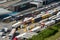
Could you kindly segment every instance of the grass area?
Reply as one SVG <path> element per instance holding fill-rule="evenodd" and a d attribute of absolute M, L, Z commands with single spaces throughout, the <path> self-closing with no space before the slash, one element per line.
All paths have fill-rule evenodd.
<path fill-rule="evenodd" d="M 59 38 L 60 36 L 60 30 L 59 26 L 60 28 L 60 24 L 59 22 L 57 26 L 57 23 L 55 26 L 59 28 L 57 33 L 56 34 L 46 38 L 43 40 L 55 40 Z"/>
<path fill-rule="evenodd" d="M 33 38 L 27 39 L 30 40 L 55 40 L 59 38 L 60 36 L 60 22 L 56 24 L 47 28 L 44 30 L 38 33 L 38 35 L 31 37 Z"/>
<path fill-rule="evenodd" d="M 59 38 L 60 36 L 60 29 L 59 32 L 58 32 L 54 35 L 44 39 L 45 40 L 55 40 Z"/>

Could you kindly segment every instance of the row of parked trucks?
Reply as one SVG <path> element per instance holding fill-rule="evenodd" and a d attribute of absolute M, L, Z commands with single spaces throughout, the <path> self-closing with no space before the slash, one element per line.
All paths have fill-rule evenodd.
<path fill-rule="evenodd" d="M 52 17 L 46 18 L 48 19 L 47 20 L 43 19 L 46 20 L 41 22 L 40 20 L 39 24 L 41 24 L 41 25 L 34 28 L 29 31 L 31 32 L 35 32 L 36 33 L 43 30 L 48 27 L 59 22 L 60 22 L 60 17 L 57 16 L 59 15 L 54 15 L 54 16 L 53 15 L 51 20 L 50 18 Z M 26 37 L 27 33 L 22 33 L 24 34 L 21 34 L 15 37 L 17 40 L 20 38 L 26 38 L 25 35 Z M 60 10 L 59 12 L 56 14 L 60 14 Z M 28 35 L 28 37 L 29 37 L 29 36 Z M 53 17 L 54 17 L 54 18 L 53 18 Z"/>
<path fill-rule="evenodd" d="M 42 16 L 40 14 L 39 15 L 35 16 L 35 18 L 33 18 L 34 19 L 34 21 L 37 21 L 38 22 L 38 20 L 41 25 L 39 26 L 30 30 L 30 32 L 37 32 L 40 31 L 40 28 L 42 31 L 43 29 L 41 29 L 41 28 L 43 28 L 43 27 L 45 28 L 56 23 L 58 23 L 60 21 L 60 17 L 59 17 L 60 16 L 60 10 L 54 11 L 55 12 L 49 13 L 49 11 L 46 13 L 45 14 L 44 13 L 42 15 L 44 14 L 45 16 L 47 14 L 52 16 L 48 16 L 48 18 L 46 17 L 45 18 L 47 18 L 47 20 L 44 19 L 45 21 L 41 21 L 42 19 L 39 18 Z M 18 22 L 18 23 L 12 25 L 12 27 L 16 28 L 21 25 L 20 25 L 22 22 Z M 13 33 L 12 33 L 12 36 L 15 33 L 12 31 Z M 58 6 L 57 8 L 59 8 Z M 42 18 L 44 18 L 43 16 Z M 32 20 L 29 18 L 30 20 Z M 25 21 L 26 23 L 27 21 Z M 23 36 L 23 33 L 22 36 Z M 35 18 L 37 18 L 35 19 Z M 51 11 L 51 10 L 50 11 Z M 53 11 L 53 10 L 52 10 Z M 32 18 L 32 17 L 31 17 Z M 28 19 L 27 20 L 28 20 Z M 16 31 L 16 30 L 15 30 Z M 21 34 L 20 34 L 21 35 Z M 11 36 L 11 35 L 10 36 Z"/>
<path fill-rule="evenodd" d="M 32 22 L 34 18 L 35 23 L 36 22 L 38 21 L 39 23 L 39 21 L 49 17 L 57 14 L 58 11 L 50 10 L 46 13 L 43 13 L 39 14 L 34 17 L 29 17 L 24 19 L 22 23 L 27 23 L 27 24 Z M 15 25 L 16 27 L 16 24 L 20 24 L 22 22 L 19 22 L 11 26 L 13 27 Z M 50 14 L 50 12 L 51 12 L 51 13 Z"/>

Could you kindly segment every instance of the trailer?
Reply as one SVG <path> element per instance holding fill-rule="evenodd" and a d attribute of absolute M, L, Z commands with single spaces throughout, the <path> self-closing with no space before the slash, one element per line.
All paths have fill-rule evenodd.
<path fill-rule="evenodd" d="M 20 26 L 22 22 L 18 22 L 14 24 L 11 26 L 15 28 L 19 26 Z"/>
<path fill-rule="evenodd" d="M 16 31 L 16 30 L 17 29 L 13 28 L 10 33 L 8 37 L 12 40 Z"/>
<path fill-rule="evenodd" d="M 60 12 L 58 12 L 57 15 L 57 17 L 60 17 Z"/>
<path fill-rule="evenodd" d="M 33 32 L 26 32 L 24 33 L 19 35 L 14 38 L 18 38 L 16 39 L 21 40 L 19 39 L 23 40 L 28 39 L 32 37 L 33 35 L 37 35 L 37 33 Z"/>
<path fill-rule="evenodd" d="M 50 26 L 54 24 L 55 24 L 55 20 L 50 20 L 52 21 L 45 22 L 46 27 L 47 26 Z"/>
<path fill-rule="evenodd" d="M 39 32 L 41 28 L 41 26 L 37 26 L 39 27 L 36 27 L 30 30 L 32 32 Z"/>

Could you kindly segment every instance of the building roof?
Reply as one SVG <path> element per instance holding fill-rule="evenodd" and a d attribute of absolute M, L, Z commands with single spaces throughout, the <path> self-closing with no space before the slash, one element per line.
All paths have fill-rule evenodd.
<path fill-rule="evenodd" d="M 32 1 L 33 0 L 28 0 L 24 1 L 21 1 L 18 3 L 11 5 L 14 6 L 21 5 Z"/>
<path fill-rule="evenodd" d="M 0 8 L 0 15 L 10 13 L 12 12 L 8 10 L 3 8 Z"/>

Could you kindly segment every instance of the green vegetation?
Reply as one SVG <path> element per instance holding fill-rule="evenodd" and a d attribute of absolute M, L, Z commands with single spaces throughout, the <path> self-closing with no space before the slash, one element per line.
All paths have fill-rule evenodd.
<path fill-rule="evenodd" d="M 33 37 L 27 40 L 53 40 L 54 39 L 55 40 L 58 38 L 60 35 L 59 33 L 60 33 L 59 29 L 60 30 L 60 23 L 58 23 L 50 27 L 48 27 L 48 28 L 38 33 L 38 35 L 35 35 Z M 54 37 L 56 37 L 54 38 Z M 52 39 L 53 38 L 53 39 Z"/>

